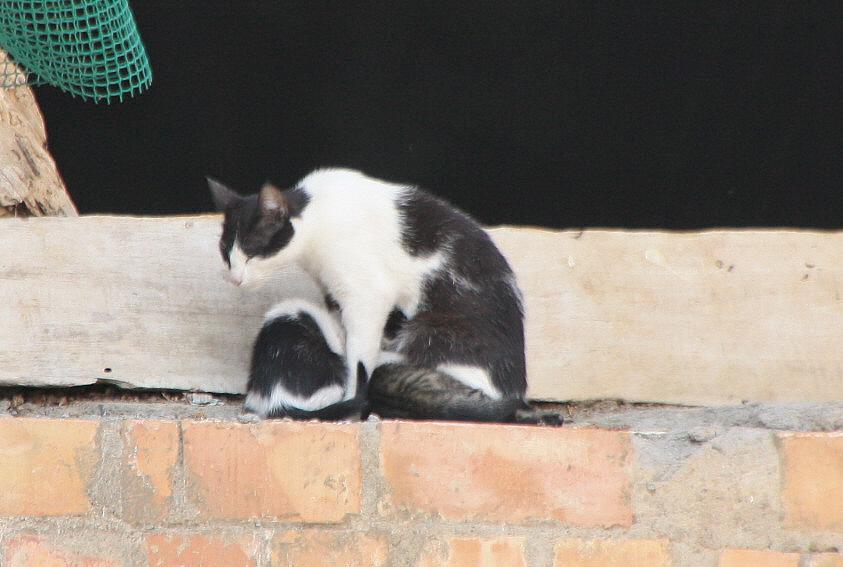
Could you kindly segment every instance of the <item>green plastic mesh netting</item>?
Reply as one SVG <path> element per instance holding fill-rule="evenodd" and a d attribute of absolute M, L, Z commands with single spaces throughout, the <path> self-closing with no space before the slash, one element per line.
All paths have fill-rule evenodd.
<path fill-rule="evenodd" d="M 31 85 L 47 84 L 55 86 L 73 95 L 96 102 L 118 100 L 140 93 L 149 87 L 152 81 L 152 74 L 148 58 L 127 0 L 0 0 L 0 46 L 10 54 L 14 62 L 0 55 L 0 87 L 13 87 L 26 82 Z"/>

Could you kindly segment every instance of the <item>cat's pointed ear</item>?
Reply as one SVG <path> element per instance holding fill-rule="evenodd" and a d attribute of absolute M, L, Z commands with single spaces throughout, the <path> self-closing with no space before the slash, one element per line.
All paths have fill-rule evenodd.
<path fill-rule="evenodd" d="M 258 201 L 261 212 L 266 215 L 280 216 L 286 216 L 288 212 L 288 206 L 287 199 L 282 190 L 270 183 L 265 183 L 261 189 L 259 194 Z"/>
<path fill-rule="evenodd" d="M 214 205 L 218 211 L 223 211 L 233 204 L 242 199 L 240 195 L 222 183 L 210 177 L 206 177 Z"/>

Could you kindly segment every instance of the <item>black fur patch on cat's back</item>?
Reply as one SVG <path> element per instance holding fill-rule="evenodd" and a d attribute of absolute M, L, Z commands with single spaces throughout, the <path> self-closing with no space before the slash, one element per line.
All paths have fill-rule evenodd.
<path fill-rule="evenodd" d="M 402 221 L 402 244 L 409 254 L 416 256 L 425 256 L 433 253 L 440 249 L 447 241 L 453 232 L 454 224 L 471 223 L 462 214 L 443 201 L 423 191 L 416 189 L 407 189 L 396 204 Z"/>
<path fill-rule="evenodd" d="M 346 370 L 343 358 L 330 350 L 320 328 L 308 313 L 300 313 L 295 316 L 284 315 L 265 322 L 254 344 L 252 354 L 248 390 L 269 398 L 275 385 L 280 383 L 288 392 L 307 398 L 323 387 L 344 384 Z"/>

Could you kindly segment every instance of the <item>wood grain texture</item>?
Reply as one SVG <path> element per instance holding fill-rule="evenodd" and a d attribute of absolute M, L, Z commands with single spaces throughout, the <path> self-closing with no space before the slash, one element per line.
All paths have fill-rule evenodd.
<path fill-rule="evenodd" d="M 730 404 L 744 401 L 843 401 L 843 303 L 842 298 L 843 234 L 789 231 L 715 231 L 699 233 L 600 231 L 572 232 L 502 227 L 489 231 L 515 267 L 527 306 L 528 363 L 531 398 L 549 400 L 620 398 L 624 400 L 692 404 Z M 319 297 L 315 284 L 294 268 L 258 292 L 241 291 L 222 280 L 218 249 L 219 216 L 153 218 L 107 217 L 6 219 L 0 222 L 0 238 L 5 250 L 0 261 L 0 383 L 69 385 L 105 379 L 133 387 L 239 392 L 244 388 L 250 346 L 266 309 L 277 300 L 297 296 Z"/>
<path fill-rule="evenodd" d="M 5 219 L 0 222 L 0 240 L 6 249 L 0 264 L 0 383 L 58 385 L 89 384 L 101 379 L 132 387 L 188 389 L 236 393 L 244 390 L 251 344 L 260 327 L 263 314 L 275 301 L 292 296 L 314 296 L 315 287 L 303 274 L 291 271 L 280 276 L 272 287 L 249 293 L 224 281 L 218 245 L 220 218 L 211 217 L 153 218 L 107 217 Z"/>
<path fill-rule="evenodd" d="M 23 85 L 13 88 L 0 88 L 0 216 L 43 216 L 47 215 L 66 216 L 77 216 L 77 211 L 67 192 L 53 159 L 47 149 L 44 121 L 32 92 L 28 86 Z M 4 51 L 0 48 L 0 66 L 11 65 Z"/>
<path fill-rule="evenodd" d="M 540 399 L 617 399 L 697 405 L 738 403 L 745 401 L 843 401 L 843 234 L 790 231 L 716 231 L 688 233 L 604 231 L 566 232 L 504 228 L 493 231 L 494 237 L 510 259 L 522 285 L 527 307 L 528 365 L 532 397 Z"/>

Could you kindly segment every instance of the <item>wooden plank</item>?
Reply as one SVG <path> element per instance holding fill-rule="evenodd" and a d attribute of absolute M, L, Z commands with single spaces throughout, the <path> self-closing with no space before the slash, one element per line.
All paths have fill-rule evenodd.
<path fill-rule="evenodd" d="M 843 234 L 785 230 L 717 231 L 690 233 L 602 231 L 570 232 L 504 228 L 492 232 L 512 262 L 526 297 L 530 396 L 548 400 L 614 398 L 634 401 L 688 404 L 731 404 L 743 402 L 843 401 L 843 291 Z"/>
<path fill-rule="evenodd" d="M 716 231 L 697 233 L 601 231 L 572 232 L 502 227 L 490 231 L 514 266 L 525 296 L 528 313 L 528 358 L 531 398 L 551 400 L 619 398 L 634 401 L 694 404 L 728 404 L 743 401 L 843 401 L 843 338 L 841 290 L 843 263 L 843 234 L 790 231 Z M 264 311 L 277 299 L 296 296 L 318 297 L 314 284 L 294 269 L 260 292 L 242 291 L 223 281 L 217 244 L 218 216 L 155 218 L 97 217 L 2 220 L 0 236 L 5 251 L 0 261 L 0 384 L 87 384 L 103 378 L 132 387 L 242 392 L 250 348 Z"/>
<path fill-rule="evenodd" d="M 153 218 L 107 217 L 5 219 L 0 222 L 0 240 L 5 248 L 0 264 L 0 382 L 45 385 L 90 384 L 102 378 L 128 387 L 190 389 L 234 393 L 244 390 L 250 348 L 265 311 L 274 301 L 293 296 L 313 296 L 316 287 L 305 276 L 292 270 L 282 275 L 271 289 L 249 293 L 223 281 L 218 244 L 220 218 L 211 217 Z"/>

